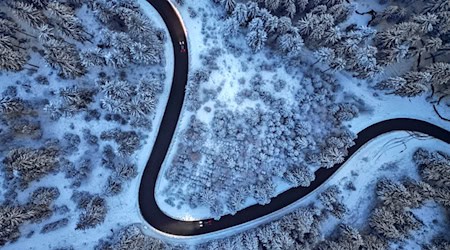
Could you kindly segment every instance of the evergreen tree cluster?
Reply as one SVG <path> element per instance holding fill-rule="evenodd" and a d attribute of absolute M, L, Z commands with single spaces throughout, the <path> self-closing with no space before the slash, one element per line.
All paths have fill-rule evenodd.
<path fill-rule="evenodd" d="M 30 194 L 28 200 L 25 204 L 17 204 L 16 200 L 8 201 L 0 204 L 0 246 L 4 246 L 6 243 L 17 240 L 21 236 L 20 227 L 29 223 L 38 223 L 45 219 L 49 218 L 53 214 L 53 210 L 52 206 L 54 201 L 57 199 L 60 194 L 58 189 L 54 187 L 39 187 Z"/>
<path fill-rule="evenodd" d="M 0 246 L 19 238 L 21 226 L 27 223 L 40 223 L 49 218 L 56 208 L 49 201 L 60 195 L 52 190 L 41 190 L 30 199 L 26 206 L 14 203 L 22 193 L 28 193 L 30 188 L 50 174 L 59 171 L 63 173 L 70 188 L 77 189 L 92 181 L 96 166 L 101 164 L 102 159 L 98 157 L 101 140 L 112 141 L 110 148 L 114 155 L 106 165 L 110 168 L 101 180 L 99 194 L 82 193 L 74 192 L 74 199 L 78 206 L 79 217 L 76 226 L 77 231 L 96 227 L 104 221 L 107 213 L 107 197 L 117 194 L 126 188 L 125 183 L 137 176 L 137 166 L 130 163 L 132 156 L 141 146 L 142 132 L 149 133 L 159 99 L 164 89 L 165 75 L 165 45 L 167 38 L 164 30 L 156 28 L 154 23 L 145 15 L 135 0 L 106 1 L 100 0 L 0 0 L 0 68 L 2 76 L 9 79 L 0 94 L 0 169 L 4 177 L 2 199 L 6 202 L 0 205 Z M 69 218 L 57 218 L 49 223 L 44 222 L 41 233 L 47 233 L 69 225 Z M 66 117 L 85 118 L 87 123 L 73 124 Z M 82 128 L 95 123 L 96 127 L 92 131 Z M 108 128 L 104 131 L 96 129 L 103 126 Z M 94 37 L 91 32 L 100 33 Z"/>
<path fill-rule="evenodd" d="M 122 115 L 134 122 L 138 122 L 141 120 L 146 120 L 148 124 L 154 113 L 159 100 L 158 97 L 163 93 L 163 83 L 165 79 L 165 74 L 149 74 L 144 76 L 136 83 L 132 83 L 127 81 L 104 78 L 98 80 L 97 85 L 102 92 L 103 97 L 101 100 L 101 107 L 109 112 Z"/>
<path fill-rule="evenodd" d="M 394 247 L 404 247 L 403 243 L 411 239 L 413 233 L 422 228 L 424 224 L 414 212 L 430 202 L 436 202 L 448 211 L 450 207 L 449 203 L 450 167 L 450 156 L 440 151 L 430 152 L 419 148 L 414 154 L 413 158 L 419 169 L 421 180 L 406 178 L 396 181 L 382 177 L 377 181 L 375 190 L 376 198 L 366 223 L 356 225 L 348 224 L 349 220 L 345 219 L 346 223 L 342 223 L 348 211 L 340 196 L 341 192 L 337 186 L 330 186 L 318 195 L 318 202 L 310 205 L 301 207 L 292 213 L 285 215 L 280 219 L 234 235 L 227 238 L 212 241 L 198 245 L 197 249 L 286 249 L 319 249 L 324 250 L 347 249 L 390 249 Z M 424 243 L 419 247 L 426 250 L 448 249 L 450 245 L 449 233 L 444 231 L 434 235 L 430 242 Z M 339 224 L 331 228 L 332 232 L 327 235 L 323 234 L 324 230 L 331 230 L 327 224 L 330 213 Z M 350 218 L 350 222 L 355 220 Z"/>
<path fill-rule="evenodd" d="M 246 249 L 250 250 L 267 249 L 313 249 L 321 240 L 321 236 L 320 227 L 326 218 L 324 211 L 317 207 L 311 205 L 300 208 L 293 212 L 282 217 L 282 218 L 266 224 L 261 225 L 254 229 L 248 230 L 223 239 L 208 242 L 197 245 L 195 249 L 208 250 L 218 249 L 223 250 L 227 249 L 232 250 Z"/>
<path fill-rule="evenodd" d="M 99 45 L 95 48 L 82 52 L 81 56 L 83 65 L 87 67 L 94 66 L 111 66 L 115 68 L 122 68 L 126 67 L 130 64 L 149 65 L 155 65 L 164 64 L 164 43 L 166 39 L 163 31 L 155 28 L 153 22 L 147 17 L 141 13 L 139 5 L 133 1 L 111 1 L 99 0 L 93 2 L 91 7 L 97 17 L 108 29 L 103 29 L 99 37 L 101 37 Z"/>
<path fill-rule="evenodd" d="M 94 228 L 98 225 L 104 222 L 108 208 L 105 199 L 99 195 L 90 193 L 85 191 L 77 191 L 73 193 L 71 198 L 77 205 L 78 209 L 82 210 L 79 216 L 78 221 L 76 225 L 76 230 L 85 230 L 90 228 Z"/>
<path fill-rule="evenodd" d="M 168 245 L 162 241 L 151 237 L 143 233 L 140 228 L 140 225 L 136 224 L 132 224 L 121 228 L 110 236 L 100 240 L 94 250 L 108 250 L 112 249 L 119 250 L 137 250 L 146 249 L 150 250 L 179 249 Z"/>
<path fill-rule="evenodd" d="M 446 0 L 430 1 L 424 4 L 419 1 L 384 1 L 390 4 L 381 12 L 370 11 L 366 13 L 359 13 L 349 1 L 303 0 L 257 0 L 242 2 L 231 0 L 212 0 L 222 5 L 228 16 L 224 26 L 224 36 L 226 40 L 242 32 L 246 37 L 247 44 L 256 52 L 267 46 L 278 49 L 290 55 L 297 55 L 304 47 L 312 50 L 317 61 L 313 64 L 320 63 L 330 66 L 326 71 L 337 71 L 346 70 L 352 72 L 355 77 L 362 78 L 372 78 L 380 74 L 387 66 L 410 59 L 417 59 L 417 64 L 416 70 L 403 76 L 392 77 L 380 83 L 377 87 L 388 90 L 390 94 L 411 97 L 423 94 L 431 90 L 439 93 L 441 98 L 449 94 L 448 78 L 449 74 L 448 61 L 450 30 L 450 8 Z M 350 16 L 356 14 L 372 14 L 373 18 L 369 23 L 375 28 L 361 27 L 351 24 L 345 27 L 343 23 Z"/>
<path fill-rule="evenodd" d="M 24 189 L 33 181 L 38 180 L 49 173 L 58 169 L 59 154 L 59 150 L 57 146 L 49 146 L 35 149 L 23 147 L 11 149 L 3 161 L 5 168 L 4 170 L 9 180 L 13 182 L 15 181 L 19 183 L 19 188 Z"/>
<path fill-rule="evenodd" d="M 83 42 L 89 41 L 93 36 L 86 32 L 81 22 L 77 16 L 74 8 L 66 3 L 54 1 L 4 1 L 0 7 L 9 10 L 1 15 L 0 20 L 2 35 L 1 43 L 0 47 L 3 51 L 0 61 L 0 68 L 7 71 L 20 71 L 27 65 L 37 69 L 39 67 L 28 63 L 32 51 L 30 47 L 38 46 L 44 51 L 43 57 L 49 66 L 59 71 L 60 76 L 64 78 L 74 78 L 82 76 L 86 74 L 86 69 L 81 63 L 79 55 L 79 50 L 75 44 L 68 41 L 72 39 L 76 41 Z M 31 34 L 26 33 L 25 30 L 31 30 Z M 13 14 L 10 16 L 5 13 Z"/>

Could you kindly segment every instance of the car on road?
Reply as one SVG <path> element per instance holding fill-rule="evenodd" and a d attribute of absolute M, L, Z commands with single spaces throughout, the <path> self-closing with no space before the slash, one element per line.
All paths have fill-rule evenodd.
<path fill-rule="evenodd" d="M 199 226 L 202 227 L 212 225 L 213 220 L 211 219 L 209 220 L 203 221 L 199 221 Z"/>
<path fill-rule="evenodd" d="M 179 41 L 180 51 L 181 53 L 185 53 L 186 51 L 185 41 Z"/>

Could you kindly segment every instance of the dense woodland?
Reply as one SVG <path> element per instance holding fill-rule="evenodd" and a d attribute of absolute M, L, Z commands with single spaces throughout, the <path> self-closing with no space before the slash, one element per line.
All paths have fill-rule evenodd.
<path fill-rule="evenodd" d="M 103 224 L 108 210 L 108 199 L 119 194 L 138 173 L 136 164 L 132 157 L 142 146 L 146 137 L 152 130 L 152 123 L 160 97 L 164 89 L 165 75 L 165 54 L 166 32 L 155 27 L 153 22 L 141 12 L 139 5 L 133 1 L 104 1 L 100 0 L 78 1 L 19 0 L 21 1 L 0 1 L 0 66 L 2 83 L 0 91 L 0 169 L 2 177 L 0 195 L 0 246 L 18 239 L 21 234 L 20 227 L 26 224 L 39 224 L 46 220 L 39 233 L 43 234 L 72 225 L 69 221 L 76 220 L 73 230 L 85 230 Z M 63 207 L 52 204 L 60 195 L 62 185 L 68 185 L 70 193 L 63 195 L 72 199 L 63 201 Z M 65 177 L 61 183 L 42 180 L 60 173 Z M 98 178 L 92 174 L 100 167 L 106 174 Z M 96 189 L 85 191 L 94 178 L 97 182 Z M 31 195 L 27 202 L 20 202 L 20 197 L 27 193 Z M 72 202 L 77 206 L 71 207 Z"/>

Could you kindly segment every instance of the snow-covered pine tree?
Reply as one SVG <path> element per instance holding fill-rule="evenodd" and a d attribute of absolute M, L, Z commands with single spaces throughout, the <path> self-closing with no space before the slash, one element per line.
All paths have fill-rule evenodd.
<path fill-rule="evenodd" d="M 65 78 L 74 78 L 82 76 L 86 74 L 86 69 L 81 62 L 78 50 L 75 45 L 69 43 L 59 39 L 55 40 L 52 39 L 44 44 L 44 58 L 51 67 L 59 70 L 60 75 Z"/>
<path fill-rule="evenodd" d="M 132 59 L 135 64 L 139 64 L 150 65 L 158 64 L 162 61 L 158 54 L 155 48 L 154 48 L 138 42 L 134 42 L 136 43 L 131 44 L 130 51 L 132 58 Z"/>
<path fill-rule="evenodd" d="M 252 1 L 248 1 L 246 5 L 247 7 L 247 17 L 250 21 L 251 20 L 257 16 L 260 11 L 258 4 Z"/>
<path fill-rule="evenodd" d="M 439 21 L 437 14 L 427 13 L 426 14 L 418 15 L 419 16 L 414 16 L 412 20 L 419 25 L 419 31 L 424 34 L 432 32 L 435 28 Z"/>
<path fill-rule="evenodd" d="M 108 178 L 104 188 L 104 194 L 107 196 L 113 196 L 117 195 L 121 192 L 123 188 L 121 179 L 117 178 L 117 176 L 111 175 Z"/>
<path fill-rule="evenodd" d="M 348 4 L 338 4 L 333 6 L 328 9 L 327 13 L 332 15 L 333 16 L 336 23 L 337 24 L 341 23 L 347 20 L 352 14 L 354 10 L 354 7 Z"/>
<path fill-rule="evenodd" d="M 332 46 L 337 43 L 342 39 L 343 35 L 343 34 L 339 27 L 337 26 L 334 27 L 325 31 L 322 39 L 319 43 L 323 46 Z"/>
<path fill-rule="evenodd" d="M 280 0 L 265 0 L 265 7 L 272 12 L 275 12 L 280 6 Z"/>
<path fill-rule="evenodd" d="M 268 15 L 266 19 L 265 17 L 264 24 L 264 31 L 268 34 L 274 33 L 277 29 L 278 25 L 278 21 L 279 21 L 278 17 L 273 15 Z"/>
<path fill-rule="evenodd" d="M 105 66 L 106 64 L 105 58 L 103 57 L 103 53 L 101 49 L 97 48 L 95 48 L 93 49 L 81 52 L 80 55 L 80 59 L 83 66 L 87 68 L 95 66 Z"/>
<path fill-rule="evenodd" d="M 31 193 L 29 202 L 35 205 L 37 205 L 50 206 L 60 195 L 60 193 L 57 187 L 40 187 Z"/>
<path fill-rule="evenodd" d="M 41 178 L 49 172 L 55 170 L 57 166 L 58 162 L 58 149 L 51 147 L 47 148 L 34 149 L 30 148 L 20 148 L 12 149 L 8 154 L 3 161 L 7 174 L 13 177 L 13 173 L 16 172 L 20 173 L 19 178 L 18 176 L 22 188 L 26 188 L 31 181 L 37 180 Z"/>
<path fill-rule="evenodd" d="M 399 23 L 405 21 L 405 19 L 408 15 L 408 13 L 407 9 L 401 6 L 393 5 L 386 7 L 384 11 L 381 14 L 381 18 L 389 22 L 395 23 Z"/>
<path fill-rule="evenodd" d="M 264 46 L 267 40 L 267 34 L 264 30 L 264 25 L 263 21 L 259 18 L 254 18 L 249 24 L 249 28 L 250 32 L 247 35 L 246 39 L 249 46 L 251 48 L 256 52 L 261 50 Z"/>
<path fill-rule="evenodd" d="M 39 27 L 37 29 L 39 33 L 38 38 L 39 41 L 43 44 L 51 42 L 51 40 L 58 40 L 58 36 L 55 35 L 54 28 L 53 28 L 46 24 Z"/>
<path fill-rule="evenodd" d="M 17 50 L 13 50 L 5 48 L 0 48 L 0 68 L 1 70 L 10 71 L 21 71 L 27 63 L 26 56 L 26 55 L 21 52 Z"/>
<path fill-rule="evenodd" d="M 315 19 L 317 19 L 317 16 L 312 14 L 313 13 L 307 13 L 305 17 L 304 17 L 298 21 L 297 26 L 301 35 L 308 36 L 309 36 L 314 28 L 316 22 Z"/>
<path fill-rule="evenodd" d="M 436 92 L 446 93 L 448 94 L 450 87 L 450 63 L 438 62 L 440 63 L 436 63 L 432 64 L 426 68 L 426 72 L 427 72 L 432 75 L 431 76 L 431 80 Z"/>
<path fill-rule="evenodd" d="M 95 227 L 103 222 L 106 216 L 107 210 L 106 202 L 105 199 L 98 196 L 93 196 L 88 202 L 84 210 L 80 215 L 75 229 L 78 230 L 84 230 L 90 228 L 95 228 Z"/>
<path fill-rule="evenodd" d="M 304 43 L 303 45 L 303 40 L 302 38 L 295 29 L 289 32 L 282 35 L 278 37 L 277 42 L 280 49 L 282 51 L 289 55 L 289 54 L 293 54 L 294 55 L 298 53 L 302 50 Z"/>
<path fill-rule="evenodd" d="M 241 3 L 237 3 L 235 8 L 233 11 L 232 15 L 237 21 L 241 26 L 246 26 L 249 19 L 248 14 L 249 16 L 248 12 L 247 5 Z"/>
<path fill-rule="evenodd" d="M 406 97 L 411 97 L 420 95 L 428 91 L 430 86 L 430 82 L 432 78 L 431 74 L 424 72 L 410 72 L 401 77 L 393 77 L 383 81 L 376 85 L 376 88 L 381 89 L 391 90 L 393 94 Z"/>
<path fill-rule="evenodd" d="M 260 245 L 256 234 L 255 230 L 249 230 L 242 233 L 242 241 L 245 248 L 245 249 L 252 250 L 258 250 Z"/>
<path fill-rule="evenodd" d="M 223 4 L 225 9 L 228 13 L 232 13 L 234 10 L 236 6 L 236 0 L 222 0 L 222 4 Z"/>
<path fill-rule="evenodd" d="M 324 47 L 320 47 L 322 48 L 317 49 L 313 54 L 317 61 L 312 65 L 314 65 L 320 62 L 321 63 L 329 64 L 330 63 L 335 59 L 336 55 L 334 50 L 330 48 Z"/>
<path fill-rule="evenodd" d="M 426 7 L 423 9 L 423 13 L 431 12 L 432 13 L 437 13 L 441 12 L 448 11 L 450 10 L 450 4 L 448 1 L 444 0 L 431 0 L 426 3 Z"/>
<path fill-rule="evenodd" d="M 222 28 L 222 32 L 224 36 L 225 39 L 229 38 L 234 37 L 238 34 L 239 30 L 239 25 L 240 25 L 236 19 L 234 18 L 228 17 L 223 24 Z"/>
<path fill-rule="evenodd" d="M 16 32 L 20 31 L 20 27 L 12 20 L 11 20 L 4 18 L 0 18 L 0 33 L 4 35 L 8 35 L 11 36 L 15 35 Z"/>
<path fill-rule="evenodd" d="M 284 16 L 283 16 L 278 19 L 277 31 L 278 35 L 280 35 L 284 34 L 290 30 L 292 29 L 292 23 L 291 18 Z"/>
<path fill-rule="evenodd" d="M 307 187 L 309 186 L 311 182 L 315 179 L 315 176 L 313 172 L 306 166 L 299 166 L 292 169 L 287 170 L 284 174 L 283 179 L 284 179 L 296 187 L 298 186 Z"/>
<path fill-rule="evenodd" d="M 4 246 L 7 242 L 17 240 L 21 235 L 19 228 L 22 224 L 29 220 L 34 216 L 34 212 L 30 210 L 23 206 L 16 206 L 0 205 L 0 246 Z"/>
<path fill-rule="evenodd" d="M 299 13 L 303 12 L 306 8 L 308 6 L 309 0 L 296 0 L 296 5 L 298 8 L 297 12 Z"/>
<path fill-rule="evenodd" d="M 333 72 L 337 72 L 345 69 L 347 64 L 347 62 L 344 58 L 340 57 L 336 57 L 330 64 L 330 68 Z"/>
<path fill-rule="evenodd" d="M 0 97 L 0 114 L 8 116 L 19 116 L 23 114 L 26 110 L 25 102 L 21 99 L 8 96 L 2 96 L 4 97 Z"/>
<path fill-rule="evenodd" d="M 7 3 L 9 8 L 11 8 L 13 14 L 23 21 L 29 24 L 32 28 L 37 28 L 48 23 L 47 17 L 44 15 L 43 11 L 35 7 L 33 4 L 22 1 L 8 1 Z"/>
<path fill-rule="evenodd" d="M 56 21 L 55 23 L 58 28 L 64 35 L 72 38 L 78 41 L 83 42 L 91 40 L 91 36 L 86 33 L 81 22 L 76 15 L 74 9 L 67 5 L 59 2 L 53 1 L 48 4 L 46 9 L 49 11 L 51 17 L 53 17 Z"/>
<path fill-rule="evenodd" d="M 49 0 L 31 0 L 32 4 L 37 7 L 41 9 L 44 9 L 49 4 Z"/>
<path fill-rule="evenodd" d="M 284 0 L 283 4 L 283 8 L 284 8 L 287 15 L 288 16 L 291 18 L 292 18 L 296 15 L 297 11 L 297 6 L 296 8 L 295 0 Z"/>

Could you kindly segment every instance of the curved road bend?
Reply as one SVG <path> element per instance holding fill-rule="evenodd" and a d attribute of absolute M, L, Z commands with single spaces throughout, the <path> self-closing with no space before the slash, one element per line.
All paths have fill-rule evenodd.
<path fill-rule="evenodd" d="M 377 123 L 361 131 L 355 141 L 355 145 L 348 149 L 348 154 L 345 158 L 344 162 L 329 169 L 320 169 L 315 172 L 315 179 L 309 187 L 299 187 L 290 189 L 271 199 L 270 203 L 266 205 L 253 205 L 238 212 L 234 215 L 228 215 L 221 217 L 221 219 L 203 227 L 199 227 L 199 221 L 180 221 L 167 216 L 158 207 L 155 198 L 155 188 L 157 177 L 173 136 L 183 104 L 185 86 L 187 82 L 188 64 L 187 53 L 180 53 L 178 42 L 186 39 L 182 23 L 173 7 L 165 0 L 146 0 L 155 7 L 165 21 L 170 33 L 174 47 L 175 59 L 175 68 L 174 77 L 169 99 L 155 143 L 142 177 L 139 192 L 139 204 L 142 215 L 149 224 L 156 229 L 169 234 L 187 236 L 199 235 L 224 229 L 244 223 L 272 213 L 300 199 L 316 189 L 332 175 L 359 149 L 372 139 L 386 133 L 396 131 L 406 131 L 421 132 L 450 144 L 450 132 L 433 124 L 423 121 L 413 119 L 403 118 L 388 120 Z"/>

